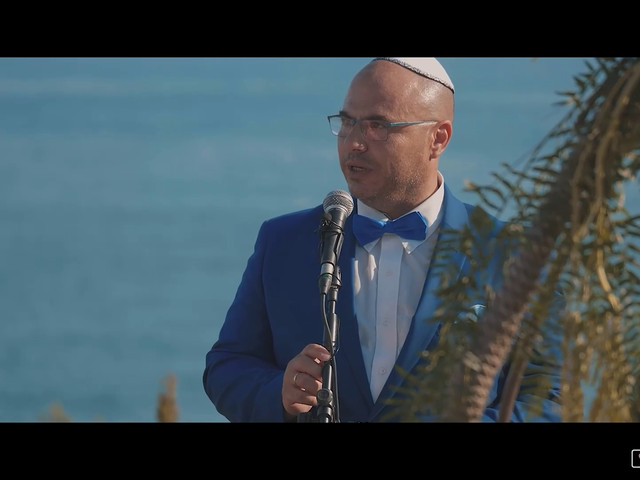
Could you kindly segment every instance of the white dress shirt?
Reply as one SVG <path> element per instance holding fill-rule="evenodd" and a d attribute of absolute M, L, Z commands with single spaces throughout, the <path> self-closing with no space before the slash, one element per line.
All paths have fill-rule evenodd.
<path fill-rule="evenodd" d="M 376 400 L 394 366 L 396 360 L 405 340 L 422 293 L 432 255 L 437 239 L 436 235 L 441 219 L 441 210 L 444 194 L 444 179 L 439 172 L 439 187 L 435 193 L 412 211 L 419 211 L 427 221 L 428 228 L 426 240 L 405 240 L 394 234 L 385 233 L 382 237 L 363 246 L 356 244 L 354 278 L 355 306 L 362 352 L 369 380 L 372 397 Z M 366 205 L 358 199 L 358 214 L 378 220 L 389 220 L 384 214 Z"/>

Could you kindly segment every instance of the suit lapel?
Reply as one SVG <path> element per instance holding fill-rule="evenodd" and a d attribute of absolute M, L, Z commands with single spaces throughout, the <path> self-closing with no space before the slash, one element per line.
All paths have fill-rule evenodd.
<path fill-rule="evenodd" d="M 436 269 L 431 268 L 428 273 L 423 292 L 406 339 L 395 365 L 404 371 L 409 372 L 415 367 L 421 357 L 421 352 L 434 347 L 437 343 L 440 324 L 433 317 L 434 312 L 442 300 L 436 294 L 440 284 L 440 278 Z M 432 256 L 432 265 L 435 258 L 441 258 L 439 246 L 446 243 L 456 235 L 454 231 L 460 229 L 464 223 L 468 221 L 468 214 L 464 204 L 454 197 L 445 185 L 444 210 L 444 216 L 441 224 L 438 242 Z M 396 368 L 390 375 L 375 405 L 373 414 L 378 415 L 385 406 L 385 400 L 395 395 L 395 388 L 403 382 L 405 375 Z M 467 261 L 467 257 L 460 252 L 447 253 L 458 267 L 458 275 L 462 272 Z"/>

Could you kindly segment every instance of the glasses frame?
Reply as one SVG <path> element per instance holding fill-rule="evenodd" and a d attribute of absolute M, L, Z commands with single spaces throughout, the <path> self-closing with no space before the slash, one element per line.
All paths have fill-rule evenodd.
<path fill-rule="evenodd" d="M 366 119 L 357 120 L 341 114 L 335 114 L 327 116 L 330 127 L 330 130 L 332 134 L 340 138 L 346 138 L 352 132 L 356 125 L 360 124 L 360 130 L 365 138 L 375 141 L 384 141 L 388 140 L 389 130 L 392 127 L 397 127 L 440 122 L 432 119 L 428 120 L 412 121 L 390 122 L 386 122 L 378 120 Z M 362 121 L 375 121 L 385 126 L 386 132 L 386 137 L 383 139 L 375 139 L 368 137 L 362 125 Z M 349 132 L 345 135 L 341 136 L 338 132 L 334 132 L 331 123 L 332 118 L 345 118 L 355 121 Z"/>

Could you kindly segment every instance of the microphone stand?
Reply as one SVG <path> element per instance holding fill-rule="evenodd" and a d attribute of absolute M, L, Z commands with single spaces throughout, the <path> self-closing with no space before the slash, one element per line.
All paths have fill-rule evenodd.
<path fill-rule="evenodd" d="M 322 385 L 316 395 L 317 404 L 308 411 L 298 415 L 298 422 L 339 423 L 339 408 L 337 390 L 337 380 L 335 355 L 337 351 L 337 343 L 339 324 L 336 308 L 338 293 L 341 286 L 341 274 L 338 261 L 343 241 L 343 227 L 346 219 L 350 214 L 353 208 L 352 198 L 346 192 L 334 191 L 329 194 L 323 203 L 324 213 L 319 230 L 321 238 L 319 249 L 320 253 L 321 272 L 318 278 L 318 285 L 320 293 L 322 317 L 324 324 L 323 345 L 330 354 L 330 358 L 322 366 Z"/>
<path fill-rule="evenodd" d="M 339 320 L 336 311 L 336 306 L 338 291 L 341 286 L 341 277 L 339 267 L 336 267 L 336 271 L 332 278 L 332 282 L 327 294 L 322 296 L 322 314 L 325 324 L 323 344 L 332 357 L 323 365 L 322 380 L 322 388 L 316 393 L 317 406 L 308 411 L 298 415 L 298 422 L 327 423 L 339 423 L 339 410 L 337 390 L 337 374 L 335 362 L 339 324 Z"/>
<path fill-rule="evenodd" d="M 324 345 L 331 354 L 331 358 L 324 364 L 323 371 L 323 385 L 316 395 L 318 403 L 317 410 L 317 422 L 322 423 L 339 423 L 337 400 L 337 378 L 335 362 L 335 357 L 339 324 L 339 320 L 336 311 L 336 306 L 338 291 L 341 286 L 341 280 L 339 267 L 336 267 L 336 273 L 333 277 L 332 283 L 327 295 L 325 309 L 325 315 L 327 323 L 327 327 L 324 334 Z"/>

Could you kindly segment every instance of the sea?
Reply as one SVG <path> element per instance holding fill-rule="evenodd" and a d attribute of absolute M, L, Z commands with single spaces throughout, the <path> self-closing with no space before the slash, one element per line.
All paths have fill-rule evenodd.
<path fill-rule="evenodd" d="M 279 214 L 318 205 L 331 190 L 347 189 L 338 166 L 335 137 L 331 135 L 326 115 L 338 113 L 351 78 L 371 58 L 229 57 L 142 58 L 0 57 L 0 422 L 51 422 L 54 410 L 72 422 L 157 422 L 158 399 L 173 377 L 179 422 L 227 423 L 206 396 L 202 383 L 206 354 L 215 341 L 263 221 Z M 575 76 L 586 71 L 589 58 L 509 58 L 449 57 L 440 59 L 455 84 L 456 109 L 452 141 L 439 163 L 446 182 L 463 201 L 478 201 L 465 187 L 465 181 L 490 185 L 503 164 L 521 166 L 541 140 L 551 132 L 567 111 L 562 92 L 575 88 Z"/>

